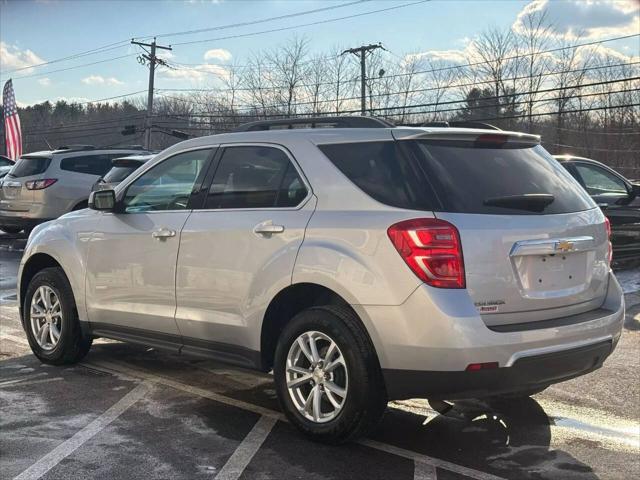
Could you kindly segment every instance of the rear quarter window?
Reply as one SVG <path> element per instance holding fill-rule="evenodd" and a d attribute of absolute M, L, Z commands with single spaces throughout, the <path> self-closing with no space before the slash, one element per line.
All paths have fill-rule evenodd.
<path fill-rule="evenodd" d="M 572 176 L 541 146 L 511 147 L 506 148 L 479 146 L 471 142 L 460 142 L 403 140 L 395 142 L 372 142 L 324 145 L 318 147 L 341 172 L 363 191 L 376 200 L 391 206 L 410 209 L 459 213 L 496 214 L 557 214 L 581 211 L 595 207 L 593 201 Z M 487 200 L 502 197 L 520 196 L 529 194 L 553 194 L 553 202 L 538 211 L 485 204 Z"/>
<path fill-rule="evenodd" d="M 96 155 L 76 156 L 61 159 L 60 166 L 61 170 L 85 174 L 92 175 L 101 176 L 108 172 L 111 168 L 112 164 L 111 165 L 112 156 L 101 154 Z"/>
<path fill-rule="evenodd" d="M 31 157 L 27 156 L 23 156 L 15 164 L 10 172 L 10 176 L 17 178 L 38 175 L 45 172 L 51 163 L 51 158 L 47 157 L 41 157 L 35 156 Z"/>

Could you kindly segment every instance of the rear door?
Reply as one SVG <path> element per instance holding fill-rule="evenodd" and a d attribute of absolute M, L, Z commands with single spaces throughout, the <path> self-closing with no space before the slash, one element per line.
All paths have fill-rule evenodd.
<path fill-rule="evenodd" d="M 599 307 L 603 302 L 607 286 L 609 269 L 607 257 L 608 241 L 602 213 L 571 175 L 539 145 L 517 140 L 512 142 L 502 135 L 480 135 L 475 139 L 447 139 L 410 141 L 409 150 L 423 170 L 436 195 L 435 215 L 455 225 L 460 233 L 463 249 L 467 289 L 488 326 L 541 320 L 576 314 Z"/>
<path fill-rule="evenodd" d="M 176 293 L 177 301 L 176 321 L 183 337 L 185 351 L 193 350 L 202 353 L 217 354 L 237 363 L 251 365 L 259 348 L 261 322 L 268 303 L 278 291 L 290 284 L 295 259 L 315 204 L 310 188 L 289 152 L 283 148 L 272 145 L 247 144 L 226 146 L 218 152 L 217 167 L 209 182 L 201 209 L 195 209 L 183 227 L 178 261 Z"/>

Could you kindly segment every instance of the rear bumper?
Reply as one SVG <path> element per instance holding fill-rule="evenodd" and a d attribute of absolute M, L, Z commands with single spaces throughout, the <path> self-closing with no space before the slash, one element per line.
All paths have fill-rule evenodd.
<path fill-rule="evenodd" d="M 588 373 L 600 368 L 613 349 L 612 340 L 606 340 L 572 349 L 517 359 L 512 366 L 471 372 L 465 371 L 417 371 L 384 369 L 383 373 L 389 399 L 402 399 L 418 397 L 453 400 L 467 398 L 479 398 L 538 389 Z"/>
<path fill-rule="evenodd" d="M 620 337 L 624 320 L 624 295 L 614 275 L 610 274 L 607 296 L 600 307 L 578 315 L 551 320 L 512 325 L 508 328 L 488 327 L 480 316 L 465 290 L 432 289 L 426 286 L 419 287 L 403 304 L 395 306 L 374 306 L 352 305 L 369 331 L 385 376 L 390 399 L 421 397 L 457 398 L 485 396 L 524 390 L 559 382 L 597 369 L 616 345 Z M 465 372 L 468 364 L 498 362 L 499 369 L 474 372 Z M 566 352 L 570 352 L 570 366 L 550 365 L 548 358 L 561 358 Z M 595 356 L 587 346 L 601 343 L 601 349 Z"/>

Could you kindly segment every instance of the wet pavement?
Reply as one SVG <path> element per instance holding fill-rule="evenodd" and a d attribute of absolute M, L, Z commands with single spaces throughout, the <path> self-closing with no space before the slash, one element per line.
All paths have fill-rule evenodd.
<path fill-rule="evenodd" d="M 308 441 L 287 423 L 281 415 L 270 376 L 202 360 L 111 341 L 98 340 L 82 364 L 69 367 L 42 366 L 31 353 L 20 325 L 14 295 L 16 266 L 20 256 L 20 241 L 0 239 L 0 478 L 36 479 L 110 478 L 331 479 L 623 479 L 640 477 L 640 294 L 632 286 L 640 280 L 640 269 L 622 272 L 628 308 L 625 328 L 618 348 L 599 371 L 552 387 L 528 400 L 505 402 L 463 402 L 444 415 L 436 414 L 423 399 L 391 403 L 377 432 L 361 442 L 333 448 Z"/>

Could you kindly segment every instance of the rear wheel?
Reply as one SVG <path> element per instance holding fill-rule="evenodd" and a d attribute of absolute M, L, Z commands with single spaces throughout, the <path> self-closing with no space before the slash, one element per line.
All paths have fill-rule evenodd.
<path fill-rule="evenodd" d="M 23 229 L 22 227 L 10 226 L 6 226 L 0 225 L 0 231 L 4 232 L 8 234 L 16 234 L 20 233 Z"/>
<path fill-rule="evenodd" d="M 93 339 L 82 335 L 78 318 L 74 297 L 68 280 L 62 269 L 57 267 L 44 269 L 35 275 L 27 287 L 23 307 L 24 325 L 32 352 L 44 363 L 58 365 L 77 363 L 88 353 Z"/>
<path fill-rule="evenodd" d="M 386 406 L 386 394 L 376 354 L 369 338 L 352 312 L 345 308 L 334 306 L 324 306 L 307 309 L 298 314 L 284 329 L 276 348 L 274 374 L 279 399 L 283 409 L 291 423 L 313 439 L 327 443 L 340 443 L 363 436 L 378 424 Z"/>

